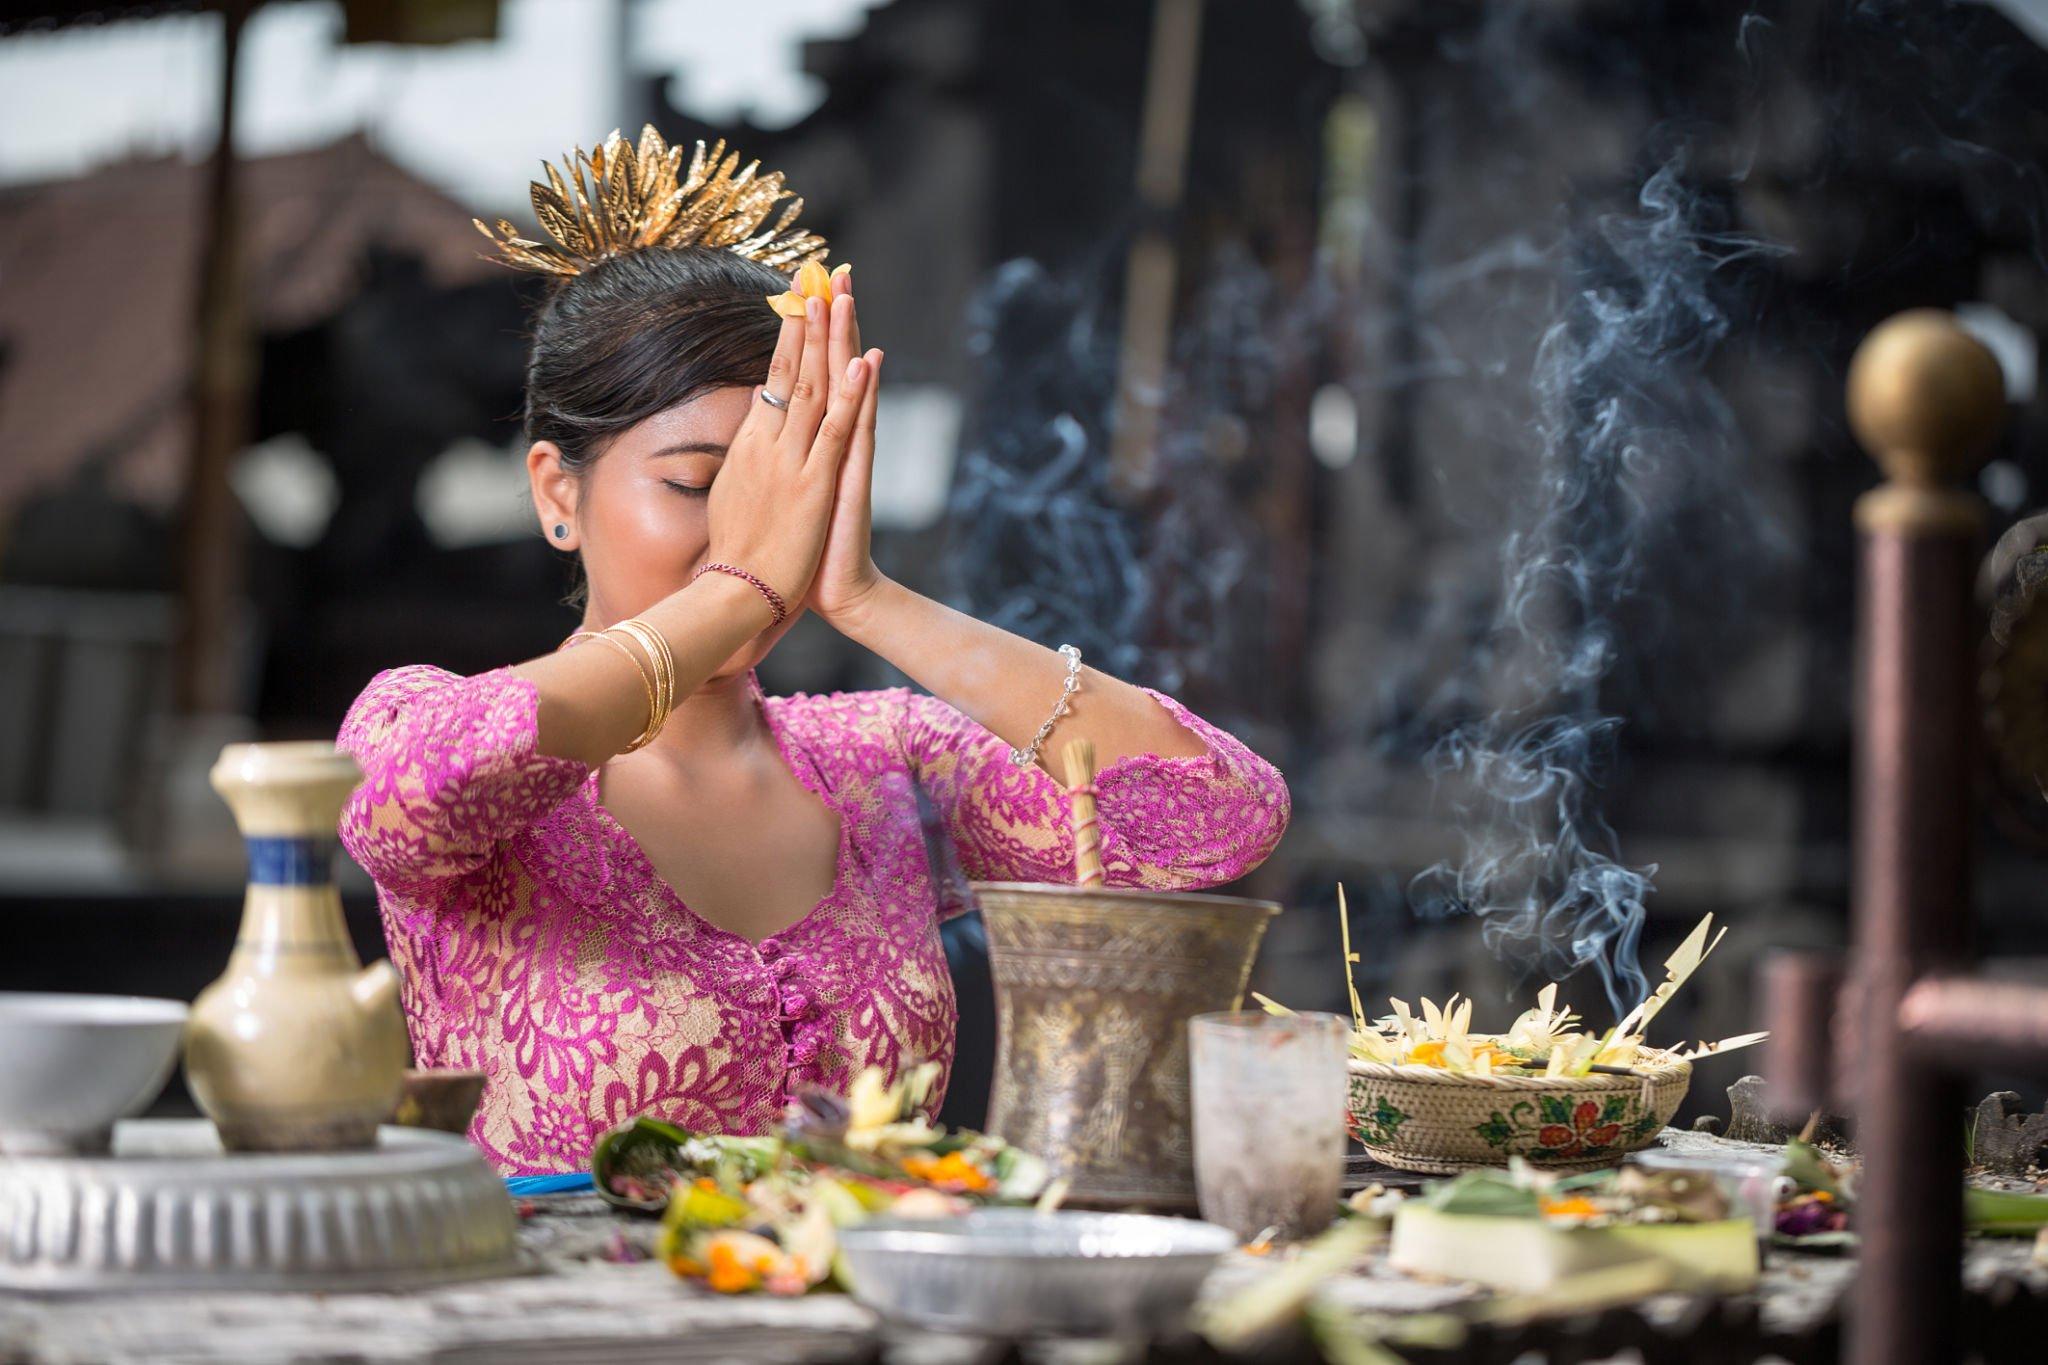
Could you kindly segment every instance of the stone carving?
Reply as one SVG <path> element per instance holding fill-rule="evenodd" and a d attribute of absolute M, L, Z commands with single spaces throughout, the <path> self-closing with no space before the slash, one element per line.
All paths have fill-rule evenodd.
<path fill-rule="evenodd" d="M 2029 1115 L 2021 1110 L 2019 1095 L 2008 1090 L 1989 1094 L 1978 1106 L 1975 1113 L 1972 1158 L 1975 1163 L 1999 1174 L 2023 1176 L 2042 1161 L 2044 1147 L 2048 1147 L 2048 1111 Z"/>
<path fill-rule="evenodd" d="M 1772 1118 L 1765 1098 L 1766 1080 L 1760 1076 L 1746 1075 L 1727 1088 L 1730 1103 L 1730 1117 L 1724 1136 L 1730 1140 L 1782 1146 L 1790 1136 L 1787 1129 Z"/>

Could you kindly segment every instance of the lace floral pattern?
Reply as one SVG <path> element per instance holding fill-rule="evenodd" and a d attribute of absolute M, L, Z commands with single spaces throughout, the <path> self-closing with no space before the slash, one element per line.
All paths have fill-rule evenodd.
<path fill-rule="evenodd" d="M 691 912 L 597 799 L 597 770 L 537 752 L 537 697 L 532 684 L 505 669 L 464 678 L 427 666 L 381 673 L 353 705 L 338 738 L 366 772 L 339 825 L 343 846 L 374 877 L 418 1065 L 482 1069 L 488 1084 L 470 1137 L 508 1174 L 581 1168 L 602 1128 L 648 1113 L 699 1129 L 751 1134 L 772 1126 L 798 1085 L 844 1086 L 865 1065 L 895 1073 L 928 1058 L 950 1067 L 957 1011 L 937 923 L 968 901 L 927 858 L 926 822 L 945 839 L 960 874 L 984 880 L 1068 880 L 1072 854 L 1063 793 L 1043 769 L 1013 767 L 1005 743 L 940 701 L 904 690 L 760 700 L 791 771 L 842 820 L 834 889 L 795 925 L 756 944 Z M 1201 757 L 1128 757 L 1097 777 L 1107 879 L 1115 885 L 1187 890 L 1225 882 L 1257 866 L 1282 834 L 1290 806 L 1281 775 L 1235 740 L 1161 695 L 1158 700 L 1208 747 Z"/>

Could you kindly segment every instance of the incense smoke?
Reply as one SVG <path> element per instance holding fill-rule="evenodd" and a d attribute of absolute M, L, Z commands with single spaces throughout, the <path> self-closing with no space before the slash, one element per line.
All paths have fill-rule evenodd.
<path fill-rule="evenodd" d="M 1556 978 L 1590 969 L 1620 1012 L 1645 988 L 1638 955 L 1656 867 L 1625 855 L 1614 830 L 1629 743 L 1683 755 L 1754 744 L 1745 758 L 1831 733 L 1800 695 L 1839 697 L 1848 680 L 1825 622 L 1846 617 L 1846 497 L 1785 457 L 1853 457 L 1828 393 L 1856 340 L 1885 310 L 1970 297 L 1996 268 L 2029 275 L 2047 258 L 2048 183 L 2031 159 L 2042 58 L 1988 7 L 1823 1 L 1761 13 L 1714 6 L 1602 10 L 1494 0 L 1378 73 L 1371 136 L 1340 144 L 1367 163 L 1343 256 L 1321 280 L 1350 279 L 1341 316 L 1315 291 L 1290 299 L 1248 261 L 1226 262 L 1184 324 L 1162 407 L 1164 477 L 1143 500 L 1113 491 L 1108 466 L 1117 358 L 1113 243 L 1093 266 L 1057 276 L 1028 261 L 1003 267 L 974 312 L 975 340 L 990 377 L 956 476 L 948 548 L 957 594 L 1008 627 L 1168 688 L 1213 686 L 1220 699 L 1273 716 L 1270 694 L 1247 682 L 1273 640 L 1258 612 L 1308 588 L 1274 573 L 1281 553 L 1253 506 L 1316 502 L 1315 621 L 1306 735 L 1286 764 L 1300 816 L 1337 814 L 1381 834 L 1350 875 L 1396 891 L 1365 907 L 1390 935 L 1407 915 L 1473 914 L 1489 947 L 1514 967 Z M 1277 488 L 1274 376 L 1339 381 L 1361 407 L 1357 464 Z M 1716 713 L 1751 657 L 1813 641 L 1812 655 L 1764 680 L 1789 713 L 1747 731 Z M 1408 780 L 1419 764 L 1434 781 L 1440 821 L 1415 823 Z M 1405 862 L 1391 840 L 1442 826 L 1453 844 Z M 1797 835 L 1820 847 L 1839 836 L 1826 815 Z M 1746 434 L 1718 383 L 1741 383 Z M 1627 810 L 1631 848 L 1652 820 Z M 1815 572 L 1790 573 L 1810 548 Z"/>
<path fill-rule="evenodd" d="M 1116 298 L 1108 255 L 1063 277 L 1028 259 L 1003 264 L 970 309 L 970 346 L 985 367 L 987 392 L 1001 399 L 976 406 L 980 420 L 963 442 L 947 513 L 947 557 L 956 594 L 998 625 L 1049 645 L 1071 641 L 1093 665 L 1171 691 L 1216 680 L 1242 664 L 1264 577 L 1261 543 L 1246 494 L 1265 477 L 1240 417 L 1302 336 L 1299 324 L 1270 325 L 1276 309 L 1263 271 L 1236 257 L 1213 267 L 1194 316 L 1178 333 L 1164 392 L 1155 396 L 1161 418 L 1152 489 L 1136 495 L 1112 487 L 1111 440 L 1117 377 L 1117 324 L 1098 301 Z"/>
<path fill-rule="evenodd" d="M 1740 441 L 1733 414 L 1704 371 L 1732 324 L 1721 277 L 1735 263 L 1774 251 L 1752 238 L 1709 226 L 1710 205 L 1673 162 L 1649 176 L 1632 213 L 1604 215 L 1566 246 L 1567 292 L 1561 316 L 1544 334 L 1534 361 L 1536 469 L 1518 520 L 1501 545 L 1501 584 L 1494 618 L 1430 709 L 1451 722 L 1429 750 L 1429 761 L 1457 813 L 1463 856 L 1419 875 L 1410 896 L 1421 914 L 1471 913 L 1483 917 L 1483 938 L 1499 956 L 1556 979 L 1593 967 L 1617 1012 L 1629 1008 L 1647 989 L 1637 954 L 1656 866 L 1624 863 L 1600 799 L 1622 720 L 1602 691 L 1624 657 L 1623 616 L 1644 594 L 1669 590 L 1656 573 L 1687 533 L 1722 527 L 1722 549 L 1745 540 L 1754 521 L 1734 472 Z"/>

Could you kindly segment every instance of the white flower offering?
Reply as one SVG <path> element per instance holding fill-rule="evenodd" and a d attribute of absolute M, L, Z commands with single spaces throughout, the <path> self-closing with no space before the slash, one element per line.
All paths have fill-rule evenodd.
<path fill-rule="evenodd" d="M 1631 1070 L 1641 1055 L 1650 1023 L 1720 942 L 1727 931 L 1714 932 L 1712 914 L 1706 916 L 1665 963 L 1666 979 L 1604 1034 L 1584 1030 L 1581 1018 L 1558 1000 L 1560 985 L 1551 982 L 1537 993 L 1536 1003 L 1499 1034 L 1472 1031 L 1473 1001 L 1454 995 L 1442 1006 L 1422 998 L 1418 1015 L 1404 999 L 1390 999 L 1391 1013 L 1369 1022 L 1352 975 L 1359 956 L 1351 948 L 1346 898 L 1340 884 L 1338 892 L 1345 971 L 1354 1024 L 1349 1045 L 1353 1058 L 1392 1065 L 1425 1067 L 1476 1076 L 1513 1074 L 1579 1078 L 1594 1071 Z M 1759 1043 L 1769 1035 L 1758 1032 L 1659 1052 L 1662 1060 L 1690 1060 Z M 1292 1014 L 1286 1006 L 1254 993 L 1261 1006 L 1274 1014 Z"/>

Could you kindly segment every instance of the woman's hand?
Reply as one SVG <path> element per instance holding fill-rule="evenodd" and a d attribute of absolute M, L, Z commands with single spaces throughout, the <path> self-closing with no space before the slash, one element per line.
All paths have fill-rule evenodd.
<path fill-rule="evenodd" d="M 840 472 L 872 386 L 867 362 L 850 353 L 835 366 L 830 334 L 845 334 L 851 326 L 851 299 L 835 297 L 829 317 L 823 301 L 811 300 L 805 318 L 784 320 L 765 390 L 788 400 L 786 413 L 758 397 L 734 438 L 709 494 L 707 562 L 727 563 L 760 577 L 793 605 L 807 599 L 831 523 Z"/>
<path fill-rule="evenodd" d="M 844 370 L 859 355 L 870 375 L 847 453 L 841 465 L 828 535 L 807 605 L 830 624 L 843 623 L 882 580 L 871 554 L 871 496 L 880 369 L 885 355 L 877 348 L 862 354 L 850 272 L 833 277 L 832 362 L 835 372 Z"/>

